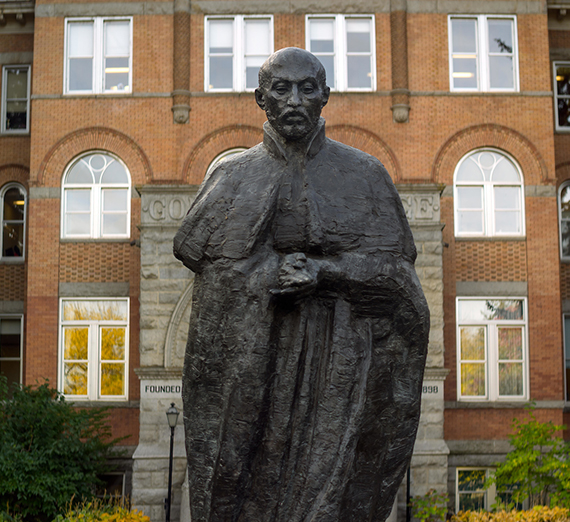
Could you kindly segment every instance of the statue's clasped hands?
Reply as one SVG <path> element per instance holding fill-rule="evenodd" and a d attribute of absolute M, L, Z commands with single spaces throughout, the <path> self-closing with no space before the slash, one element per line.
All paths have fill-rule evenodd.
<path fill-rule="evenodd" d="M 270 290 L 271 294 L 275 296 L 303 297 L 313 292 L 317 285 L 318 267 L 317 263 L 313 260 L 309 258 L 303 253 L 294 253 L 284 256 L 279 269 L 278 278 L 279 288 Z"/>

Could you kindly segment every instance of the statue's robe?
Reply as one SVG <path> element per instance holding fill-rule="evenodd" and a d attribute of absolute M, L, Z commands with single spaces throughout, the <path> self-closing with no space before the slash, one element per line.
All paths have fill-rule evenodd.
<path fill-rule="evenodd" d="M 203 184 L 175 239 L 175 255 L 196 274 L 183 381 L 183 394 L 192 522 L 345 522 L 384 521 L 389 514 L 396 493 L 411 458 L 420 412 L 421 386 L 427 348 L 430 314 L 414 269 L 416 251 L 403 207 L 393 184 L 382 164 L 370 155 L 326 138 L 323 119 L 301 151 L 293 151 L 266 122 L 264 142 L 223 162 Z M 279 266 L 285 254 L 303 252 L 319 266 L 318 286 L 310 295 L 296 299 L 277 297 Z"/>

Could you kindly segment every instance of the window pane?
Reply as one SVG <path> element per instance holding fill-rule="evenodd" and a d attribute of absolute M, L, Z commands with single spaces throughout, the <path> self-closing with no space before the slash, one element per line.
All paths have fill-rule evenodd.
<path fill-rule="evenodd" d="M 497 182 L 520 183 L 521 181 L 520 175 L 518 171 L 512 163 L 507 157 L 496 154 L 497 160 L 495 167 L 493 171 L 491 179 L 493 182 Z"/>
<path fill-rule="evenodd" d="M 469 300 L 465 299 L 458 301 L 458 314 L 460 322 L 470 321 L 493 320 L 523 320 L 523 300 Z"/>
<path fill-rule="evenodd" d="M 266 58 L 264 57 L 248 57 L 245 59 L 246 67 L 246 88 L 251 89 L 255 89 L 258 85 L 258 78 L 259 70 Z"/>
<path fill-rule="evenodd" d="M 19 319 L 0 319 L 0 357 L 20 358 L 20 342 L 21 324 Z"/>
<path fill-rule="evenodd" d="M 370 36 L 371 29 L 369 20 L 349 19 L 346 20 L 347 40 L 347 50 L 349 53 L 358 52 L 370 53 L 371 49 L 370 42 L 371 41 Z"/>
<path fill-rule="evenodd" d="M 457 211 L 458 231 L 462 233 L 483 233 L 483 212 L 481 211 L 478 212 L 474 211 Z"/>
<path fill-rule="evenodd" d="M 499 395 L 504 396 L 523 396 L 523 367 L 522 363 L 499 363 Z"/>
<path fill-rule="evenodd" d="M 125 367 L 124 363 L 101 363 L 101 396 L 111 396 L 124 395 Z"/>
<path fill-rule="evenodd" d="M 485 360 L 485 327 L 462 327 L 460 330 L 461 360 Z"/>
<path fill-rule="evenodd" d="M 94 179 L 90 169 L 83 158 L 82 160 L 77 161 L 69 171 L 66 178 L 65 183 L 74 184 L 92 184 L 94 181 Z"/>
<path fill-rule="evenodd" d="M 103 199 L 103 211 L 125 211 L 126 213 L 128 203 L 127 198 L 128 191 L 125 189 L 114 190 L 106 189 L 102 191 Z"/>
<path fill-rule="evenodd" d="M 24 221 L 25 199 L 25 195 L 19 188 L 11 188 L 4 193 L 4 208 L 3 217 L 4 221 Z"/>
<path fill-rule="evenodd" d="M 556 66 L 556 90 L 558 95 L 570 95 L 570 65 L 566 64 L 564 65 Z"/>
<path fill-rule="evenodd" d="M 459 510 L 464 511 L 479 511 L 485 509 L 485 493 L 483 492 L 478 493 L 460 494 L 459 499 Z"/>
<path fill-rule="evenodd" d="M 89 212 L 91 204 L 91 189 L 68 189 L 65 191 L 66 205 L 66 210 L 69 212 L 73 212 L 82 211 Z"/>
<path fill-rule="evenodd" d="M 560 224 L 561 234 L 561 248 L 563 257 L 570 257 L 570 221 L 563 220 Z"/>
<path fill-rule="evenodd" d="M 486 477 L 486 471 L 483 469 L 458 470 L 458 488 L 459 492 L 470 492 L 479 491 L 483 490 Z"/>
<path fill-rule="evenodd" d="M 102 236 L 116 235 L 120 235 L 127 234 L 127 220 L 125 214 L 104 214 L 102 217 Z"/>
<path fill-rule="evenodd" d="M 229 89 L 233 88 L 233 57 L 228 57 L 212 56 L 210 59 L 210 77 L 209 88 L 216 89 Z"/>
<path fill-rule="evenodd" d="M 73 236 L 77 236 L 90 235 L 90 223 L 91 219 L 90 214 L 67 214 L 66 217 L 66 224 L 65 231 L 66 235 Z"/>
<path fill-rule="evenodd" d="M 81 301 L 67 300 L 63 302 L 63 316 L 65 321 L 74 321 L 88 320 L 101 321 L 105 320 L 122 321 L 127 321 L 127 305 L 126 301 L 91 300 Z"/>
<path fill-rule="evenodd" d="M 23 256 L 24 250 L 24 246 L 23 242 L 24 236 L 24 228 L 23 224 L 10 224 L 4 223 L 3 230 L 3 250 L 2 255 L 6 257 L 19 257 Z"/>
<path fill-rule="evenodd" d="M 7 70 L 6 77 L 6 99 L 27 99 L 28 72 L 28 68 L 11 68 Z"/>
<path fill-rule="evenodd" d="M 233 26 L 234 22 L 233 20 L 209 20 L 209 47 L 210 53 L 233 53 L 233 44 L 234 38 L 233 34 L 234 28 Z"/>
<path fill-rule="evenodd" d="M 494 190 L 495 198 L 495 208 L 502 210 L 520 210 L 520 187 L 507 187 L 495 186 Z"/>
<path fill-rule="evenodd" d="M 127 21 L 109 21 L 105 23 L 104 31 L 105 35 L 105 56 L 130 56 L 130 23 Z"/>
<path fill-rule="evenodd" d="M 566 185 L 561 191 L 560 197 L 561 213 L 561 217 L 564 219 L 570 219 L 570 185 Z"/>
<path fill-rule="evenodd" d="M 480 182 L 484 181 L 484 177 L 481 169 L 477 163 L 474 160 L 473 156 L 470 156 L 463 161 L 460 166 L 457 173 L 456 178 L 456 182 Z"/>
<path fill-rule="evenodd" d="M 461 394 L 464 396 L 474 396 L 485 397 L 485 363 L 461 363 Z"/>
<path fill-rule="evenodd" d="M 120 162 L 108 157 L 107 167 L 104 172 L 101 178 L 101 184 L 125 184 L 129 183 L 129 177 L 124 166 Z"/>
<path fill-rule="evenodd" d="M 93 83 L 92 58 L 74 58 L 69 60 L 69 91 L 91 91 L 93 87 Z"/>
<path fill-rule="evenodd" d="M 352 56 L 347 56 L 348 73 L 347 84 L 348 88 L 371 88 L 371 63 L 370 56 Z"/>
<path fill-rule="evenodd" d="M 7 384 L 9 388 L 16 383 L 20 383 L 20 368 L 21 362 L 18 360 L 0 360 L 0 375 L 5 376 L 7 380 Z"/>
<path fill-rule="evenodd" d="M 260 55 L 269 56 L 270 52 L 270 21 L 265 19 L 258 20 L 254 19 L 245 20 L 245 55 Z"/>
<path fill-rule="evenodd" d="M 520 212 L 516 211 L 495 211 L 495 232 L 498 233 L 505 234 L 509 233 L 516 234 L 520 234 L 521 230 L 520 219 Z"/>
<path fill-rule="evenodd" d="M 490 19 L 488 21 L 489 51 L 492 53 L 507 53 L 509 54 L 513 52 L 512 28 L 513 24 L 512 20 Z"/>
<path fill-rule="evenodd" d="M 489 63 L 490 85 L 491 88 L 500 89 L 511 89 L 514 87 L 513 66 L 513 58 L 510 56 L 489 56 Z"/>
<path fill-rule="evenodd" d="M 105 61 L 105 68 L 104 72 L 105 78 L 105 90 L 120 91 L 124 91 L 129 90 L 129 57 L 123 58 L 107 58 Z"/>
<path fill-rule="evenodd" d="M 68 55 L 70 58 L 79 57 L 93 57 L 93 22 L 75 22 L 68 25 L 69 34 L 68 32 L 69 39 L 68 44 Z"/>
<path fill-rule="evenodd" d="M 452 19 L 452 53 L 476 53 L 477 49 L 476 31 L 477 23 L 476 19 Z"/>
<path fill-rule="evenodd" d="M 64 360 L 88 360 L 88 329 L 86 326 L 81 328 L 64 328 Z"/>
<path fill-rule="evenodd" d="M 71 395 L 87 395 L 87 381 L 88 377 L 87 370 L 88 366 L 87 363 L 64 363 L 64 394 Z"/>
<path fill-rule="evenodd" d="M 476 89 L 478 85 L 477 74 L 477 62 L 475 56 L 471 57 L 456 57 L 454 56 L 452 60 L 453 66 L 453 71 L 452 75 L 453 79 L 453 87 L 459 89 L 467 89 L 469 88 Z"/>
<path fill-rule="evenodd" d="M 498 331 L 499 355 L 499 360 L 522 360 L 522 328 L 499 328 Z"/>
<path fill-rule="evenodd" d="M 335 77 L 334 56 L 319 55 L 321 56 L 317 56 L 320 61 L 325 69 L 326 79 L 326 83 L 330 88 L 334 88 Z"/>
<path fill-rule="evenodd" d="M 125 328 L 101 328 L 101 360 L 125 360 L 125 336 L 126 332 Z"/>
<path fill-rule="evenodd" d="M 558 98 L 557 102 L 558 120 L 558 126 L 570 126 L 570 100 L 567 98 Z"/>
<path fill-rule="evenodd" d="M 462 209 L 462 210 L 466 209 L 483 210 L 483 187 L 457 187 L 457 208 Z"/>
<path fill-rule="evenodd" d="M 25 130 L 27 127 L 27 102 L 13 101 L 8 101 L 6 104 L 6 130 Z"/>
<path fill-rule="evenodd" d="M 327 52 L 334 53 L 334 20 L 320 20 L 312 19 L 309 27 L 310 35 L 310 51 L 314 53 Z"/>

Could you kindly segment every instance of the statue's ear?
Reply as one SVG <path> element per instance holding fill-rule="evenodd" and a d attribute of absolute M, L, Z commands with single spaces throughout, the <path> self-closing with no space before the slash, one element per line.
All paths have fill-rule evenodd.
<path fill-rule="evenodd" d="M 256 101 L 258 105 L 261 109 L 265 111 L 265 102 L 264 93 L 262 89 L 258 87 L 255 91 L 255 95 Z"/>
<path fill-rule="evenodd" d="M 323 90 L 323 100 L 322 107 L 324 107 L 328 102 L 330 94 L 330 87 L 326 86 Z"/>

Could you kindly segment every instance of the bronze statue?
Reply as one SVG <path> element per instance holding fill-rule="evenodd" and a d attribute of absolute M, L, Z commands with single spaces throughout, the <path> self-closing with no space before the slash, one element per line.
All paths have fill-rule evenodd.
<path fill-rule="evenodd" d="M 174 241 L 174 255 L 196 274 L 190 328 L 183 378 L 184 415 L 188 458 L 192 522 L 384 522 L 410 460 L 419 419 L 422 380 L 428 341 L 429 311 L 414 269 L 416 250 L 399 196 L 386 170 L 376 158 L 326 138 L 324 120 L 319 116 L 329 97 L 324 68 L 311 53 L 294 47 L 275 52 L 260 69 L 256 101 L 267 114 L 263 143 L 225 161 L 205 180 Z"/>

